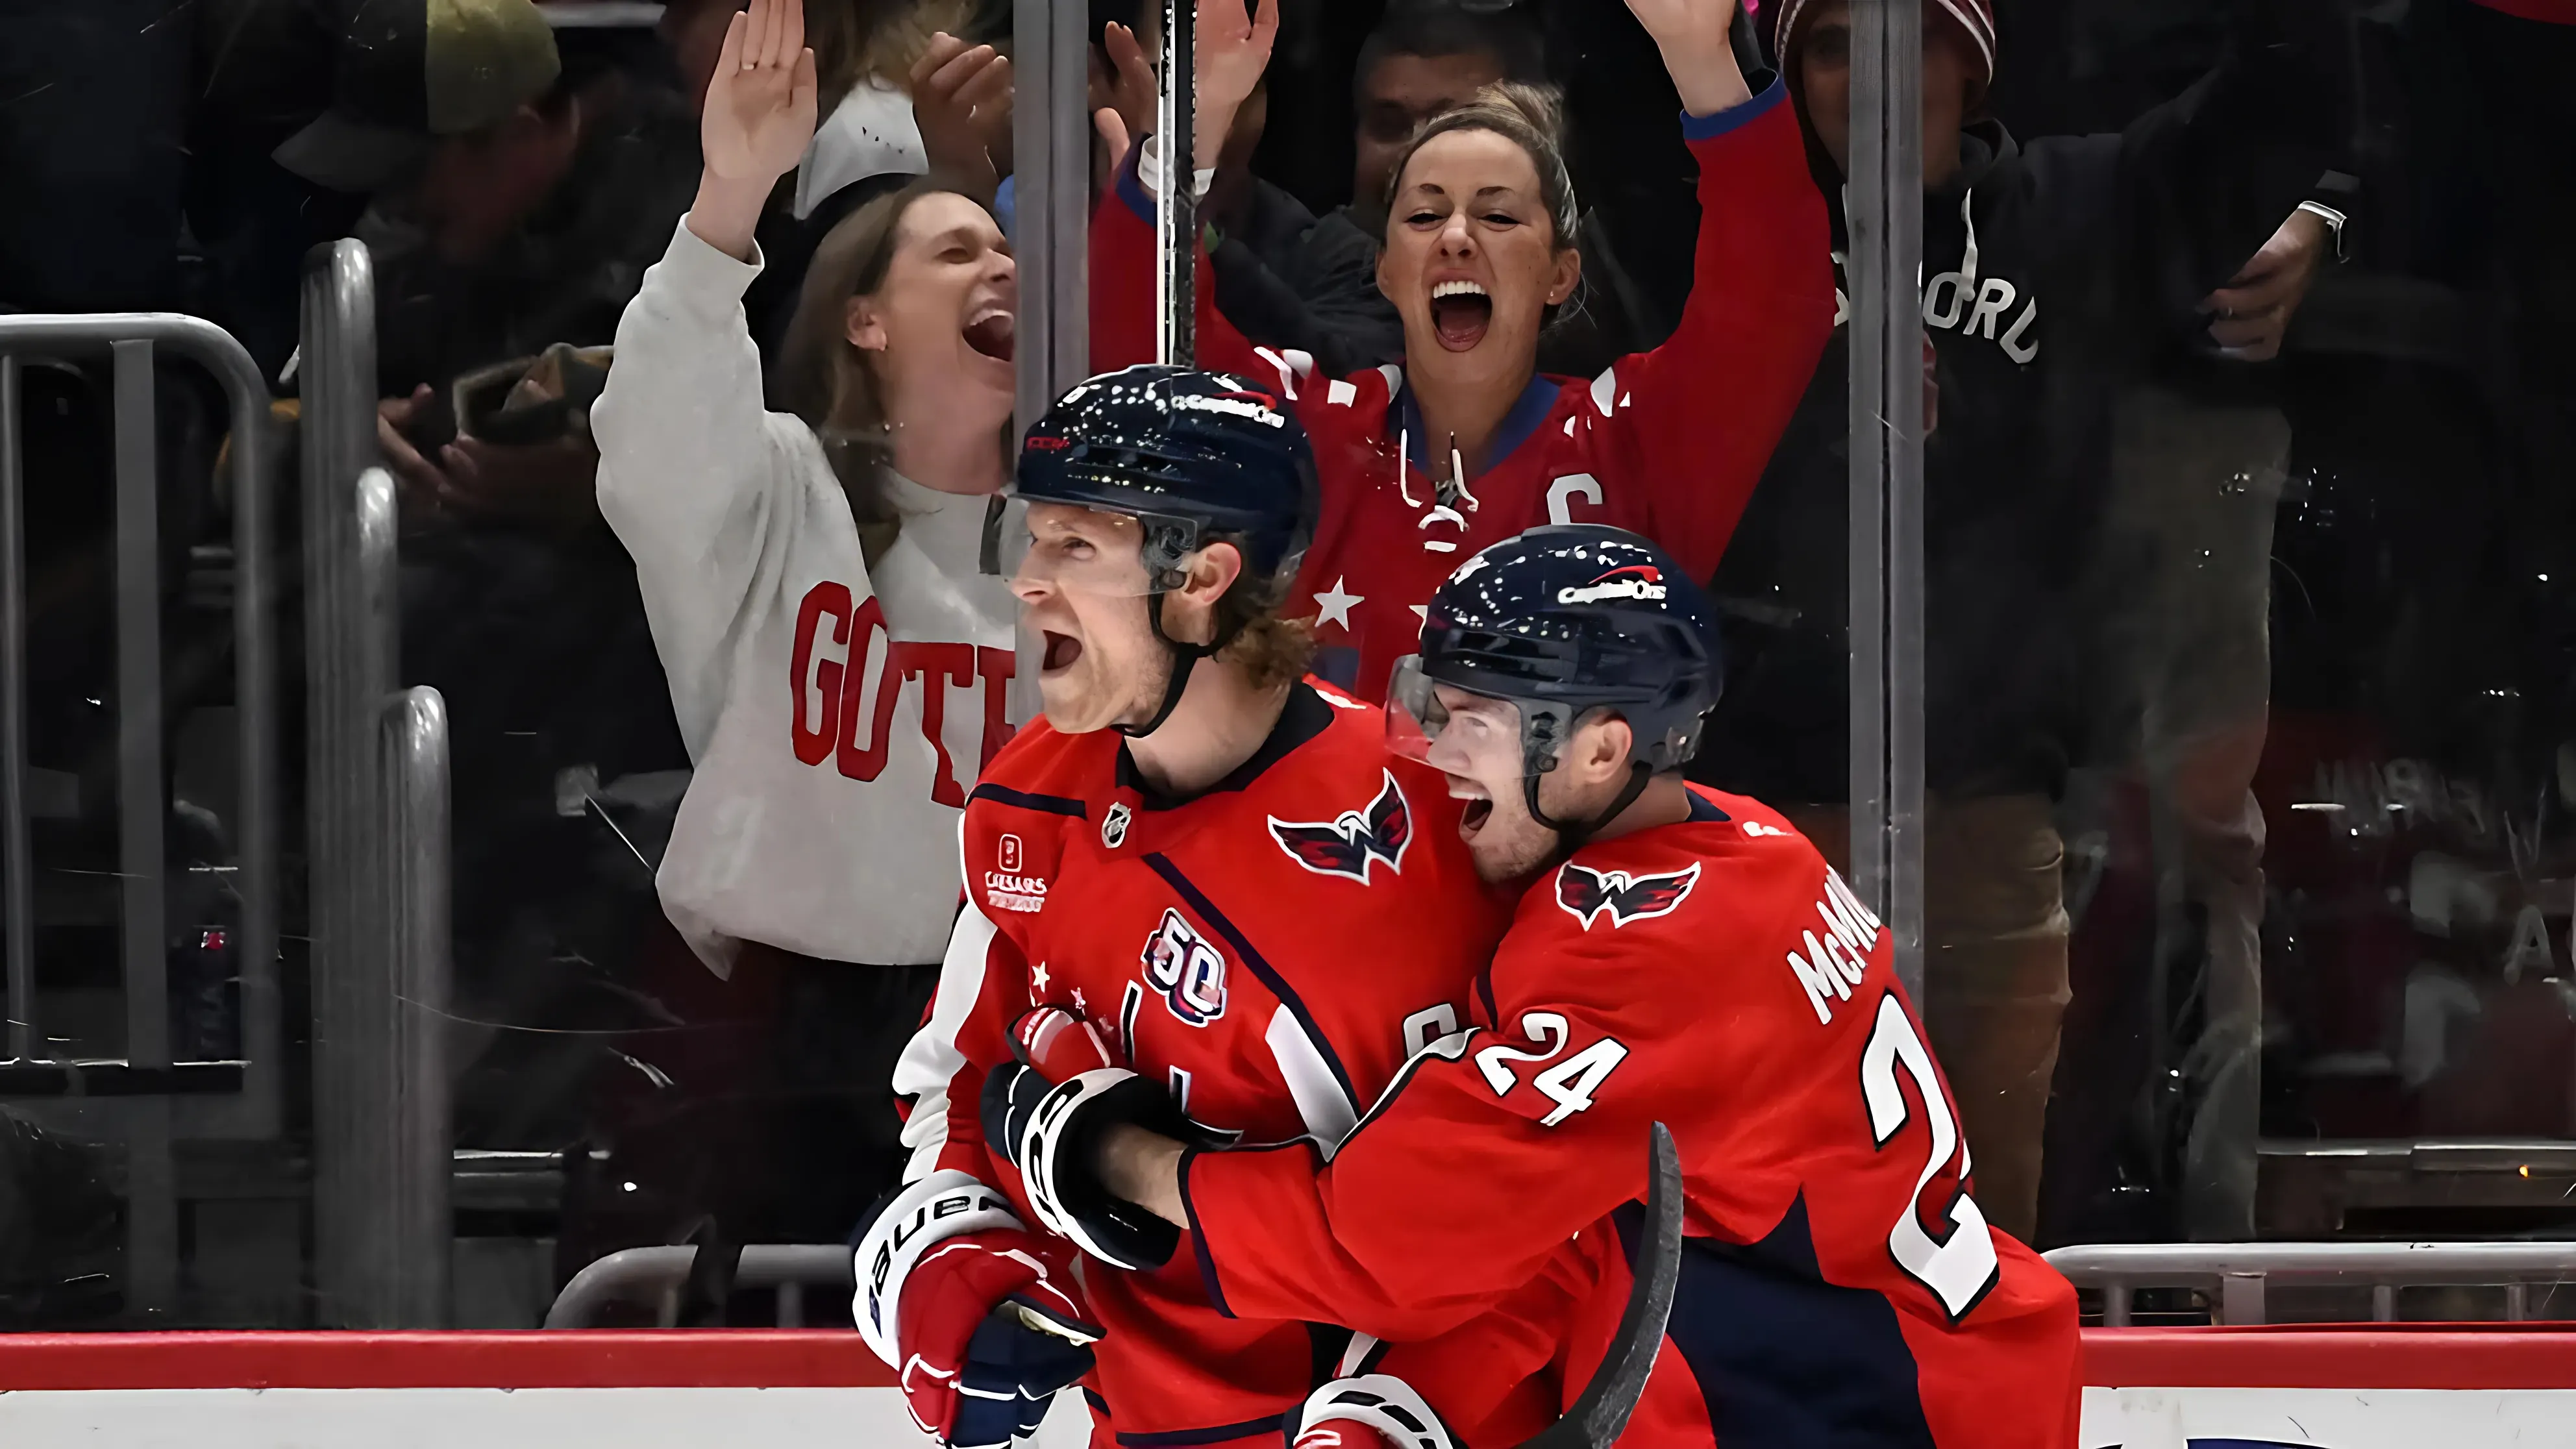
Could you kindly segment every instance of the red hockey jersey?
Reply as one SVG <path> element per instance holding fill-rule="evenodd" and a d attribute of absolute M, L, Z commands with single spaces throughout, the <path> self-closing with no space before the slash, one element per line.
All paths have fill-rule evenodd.
<path fill-rule="evenodd" d="M 1777 80 L 1745 105 L 1682 122 L 1700 171 L 1701 220 L 1691 295 L 1674 334 L 1655 350 L 1626 357 L 1593 381 L 1536 377 L 1505 421 L 1489 468 L 1445 504 L 1430 479 L 1449 474 L 1444 442 L 1428 440 L 1400 368 L 1391 365 L 1336 381 L 1311 376 L 1312 358 L 1255 347 L 1219 315 L 1204 261 L 1197 290 L 1199 364 L 1276 383 L 1312 437 L 1323 490 L 1318 530 L 1290 599 L 1289 613 L 1317 621 L 1322 674 L 1378 700 L 1395 661 L 1417 648 L 1422 606 L 1458 563 L 1488 545 L 1544 523 L 1602 522 L 1641 532 L 1664 547 L 1697 578 L 1709 578 L 1834 329 L 1835 290 L 1825 209 L 1811 178 L 1798 122 Z M 1154 359 L 1156 253 L 1152 202 L 1137 182 L 1134 158 L 1094 215 L 1091 262 L 1093 365 L 1104 371 Z"/>
<path fill-rule="evenodd" d="M 907 1050 L 895 1086 L 918 1099 L 905 1128 L 913 1178 L 957 1168 L 1026 1202 L 1017 1173 L 985 1150 L 977 1114 L 985 1071 L 1008 1058 L 1007 1027 L 1034 1004 L 1059 1003 L 1083 1015 L 1208 1131 L 1258 1145 L 1303 1140 L 1328 1153 L 1413 1052 L 1464 1023 L 1470 989 L 1509 916 L 1509 901 L 1479 881 L 1457 832 L 1457 809 L 1437 774 L 1387 754 L 1380 711 L 1343 695 L 1300 684 L 1263 749 L 1222 783 L 1184 803 L 1159 800 L 1140 784 L 1117 733 L 1066 735 L 1035 721 L 1000 752 L 969 797 L 961 835 L 967 898 L 926 1026 Z M 1210 1296 L 1189 1234 L 1171 1262 L 1153 1273 L 1114 1272 L 1090 1264 L 1084 1282 L 1106 1336 L 1096 1349 L 1097 1404 L 1123 1443 L 1204 1445 L 1277 1434 L 1280 1416 L 1310 1392 L 1323 1345 L 1299 1316 L 1236 1310 Z"/>
<path fill-rule="evenodd" d="M 1968 1193 L 1969 1160 L 1947 1089 L 1891 969 L 1883 927 L 1783 818 L 1749 799 L 1695 791 L 1691 820 L 1590 845 L 1529 890 L 1479 992 L 1476 1029 L 1416 1057 L 1329 1163 L 1303 1147 L 1187 1155 L 1181 1181 L 1211 1288 L 1240 1312 L 1332 1318 L 1387 1337 L 1436 1332 L 1535 1273 L 1571 1232 L 1602 1221 L 1624 1242 L 1576 1318 L 1560 1364 L 1563 1383 L 1579 1386 L 1601 1359 L 1628 1288 L 1650 1122 L 1674 1129 L 1688 1190 L 1686 1264 L 1650 1392 L 1624 1445 L 1923 1444 L 1949 1449 L 2070 1449 L 2080 1385 L 2074 1291 L 2035 1254 L 1986 1224 Z"/>

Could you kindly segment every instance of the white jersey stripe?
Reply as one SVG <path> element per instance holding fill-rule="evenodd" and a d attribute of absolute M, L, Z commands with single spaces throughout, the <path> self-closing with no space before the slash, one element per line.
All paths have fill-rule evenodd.
<path fill-rule="evenodd" d="M 979 907 L 970 888 L 959 912 L 941 970 L 930 1018 L 907 1044 L 896 1065 L 891 1084 L 896 1095 L 918 1097 L 899 1139 L 912 1153 L 905 1172 L 906 1181 L 922 1180 L 938 1167 L 938 1156 L 948 1140 L 949 1085 L 968 1064 L 956 1040 L 983 989 L 998 929 Z M 963 817 L 959 823 L 960 879 L 972 879 L 963 864 Z"/>
<path fill-rule="evenodd" d="M 1307 1034 L 1295 1013 L 1283 1003 L 1275 1009 L 1264 1036 L 1307 1131 L 1328 1160 L 1357 1122 L 1357 1108 L 1343 1090 L 1322 1052 Z"/>

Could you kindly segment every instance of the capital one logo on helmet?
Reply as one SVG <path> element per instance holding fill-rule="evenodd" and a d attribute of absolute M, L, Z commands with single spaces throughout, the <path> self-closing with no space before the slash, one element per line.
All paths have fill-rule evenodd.
<path fill-rule="evenodd" d="M 1167 908 L 1158 926 L 1145 945 L 1140 957 L 1146 982 L 1161 995 L 1172 1014 L 1186 1025 L 1201 1028 L 1222 1015 L 1226 1006 L 1226 963 L 1222 954 L 1175 909 Z"/>
<path fill-rule="evenodd" d="M 1285 427 L 1285 418 L 1276 411 L 1274 401 L 1263 394 L 1245 391 L 1215 395 L 1183 394 L 1172 399 L 1171 405 L 1175 410 L 1218 413 L 1245 418 L 1275 429 Z"/>
<path fill-rule="evenodd" d="M 1667 587 L 1661 580 L 1661 570 L 1654 566 L 1640 564 L 1612 569 L 1586 584 L 1561 588 L 1556 597 L 1561 604 L 1591 603 L 1611 599 L 1662 600 L 1667 597 Z"/>

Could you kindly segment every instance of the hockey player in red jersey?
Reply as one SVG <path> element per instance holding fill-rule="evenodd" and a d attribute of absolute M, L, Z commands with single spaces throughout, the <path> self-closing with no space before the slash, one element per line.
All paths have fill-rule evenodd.
<path fill-rule="evenodd" d="M 1015 1144 L 984 1128 L 983 1098 L 1009 1112 L 1014 1022 L 1046 1006 L 1083 1019 L 1083 1031 L 1050 1034 L 1042 1013 L 1016 1053 L 1047 1061 L 1078 1047 L 1101 1066 L 1132 1067 L 1133 1115 L 1199 1142 L 1336 1144 L 1410 1054 L 1464 1022 L 1470 983 L 1500 935 L 1509 903 L 1482 883 L 1457 829 L 1460 810 L 1433 769 L 1388 756 L 1378 709 L 1301 681 L 1306 635 L 1275 612 L 1314 522 L 1312 457 L 1297 419 L 1238 378 L 1141 366 L 1079 384 L 1030 433 L 1017 475 L 1032 541 L 1014 582 L 1026 625 L 1044 640 L 1043 709 L 992 762 L 969 797 L 961 836 L 966 897 L 928 1021 L 898 1066 L 896 1091 L 913 1097 L 908 1181 L 859 1239 L 857 1324 L 894 1367 L 924 1428 L 951 1446 L 996 1444 L 1034 1425 L 1055 1391 L 1083 1377 L 1107 1432 L 1125 1444 L 1196 1445 L 1269 1440 L 1331 1364 L 1331 1345 L 1306 1323 L 1214 1299 L 1188 1237 L 1144 1213 L 1099 1215 L 1012 1166 Z M 1129 1271 L 1071 1275 L 1066 1245 L 1039 1230 L 1054 1229 Z"/>
<path fill-rule="evenodd" d="M 1216 1152 L 1121 1125 L 1102 1132 L 1090 1162 L 1057 1164 L 1059 1177 L 1098 1171 L 1100 1192 L 1190 1224 L 1208 1290 L 1241 1312 L 1327 1319 L 1391 1336 L 1438 1331 L 1535 1273 L 1569 1235 L 1600 1220 L 1634 1254 L 1637 1141 L 1654 1119 L 1673 1126 L 1689 1191 L 1689 1250 L 1660 1361 L 1623 1444 L 2068 1449 L 2080 1394 L 2073 1290 L 2029 1249 L 1987 1226 L 1969 1192 L 1969 1162 L 1946 1086 L 1891 969 L 1884 927 L 1783 817 L 1753 801 L 1686 786 L 1679 775 L 1719 681 L 1708 605 L 1670 557 L 1628 533 L 1582 526 L 1536 530 L 1469 559 L 1431 601 L 1418 656 L 1400 666 L 1387 712 L 1400 748 L 1440 768 L 1468 809 L 1459 826 L 1486 877 L 1526 884 L 1512 925 L 1479 987 L 1473 1028 L 1419 1053 L 1330 1159 L 1301 1144 Z M 1343 1445 L 1433 1443 L 1382 1417 L 1383 1381 L 1319 1391 L 1309 1427 Z M 1626 1288 L 1616 1251 L 1563 1346 L 1562 1381 L 1580 1382 L 1608 1339 Z M 1417 1380 L 1436 1406 L 1451 1385 Z"/>
<path fill-rule="evenodd" d="M 1254 347 L 1217 312 L 1204 262 L 1196 294 L 1200 361 L 1260 379 L 1296 410 L 1314 440 L 1322 484 L 1321 522 L 1285 612 L 1315 620 L 1323 672 L 1378 700 L 1394 660 L 1412 651 L 1421 606 L 1456 564 L 1482 547 L 1544 522 L 1611 522 L 1656 538 L 1696 579 L 1710 576 L 1833 331 L 1836 306 L 1826 215 L 1784 86 L 1766 71 L 1749 83 L 1732 38 L 1737 0 L 1627 0 L 1658 46 L 1686 110 L 1679 121 L 1699 169 L 1700 225 L 1689 301 L 1668 340 L 1585 381 L 1537 374 L 1538 333 L 1578 286 L 1577 203 L 1554 137 L 1517 94 L 1499 92 L 1428 122 L 1397 164 L 1389 210 L 1377 281 L 1404 320 L 1405 361 L 1337 380 L 1314 375 L 1307 355 Z M 1109 367 L 1153 357 L 1157 261 L 1151 192 L 1163 171 L 1151 139 L 1135 147 L 1094 217 L 1091 266 L 1094 366 Z M 1267 66 L 1277 0 L 1248 17 L 1244 0 L 1216 0 L 1197 17 L 1197 166 L 1210 168 L 1233 115 Z"/>

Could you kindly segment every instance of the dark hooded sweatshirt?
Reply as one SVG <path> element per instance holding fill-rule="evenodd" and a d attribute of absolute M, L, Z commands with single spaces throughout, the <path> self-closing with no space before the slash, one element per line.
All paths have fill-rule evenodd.
<path fill-rule="evenodd" d="M 1925 451 L 1925 741 L 1927 786 L 1952 795 L 2058 791 L 2082 730 L 2082 675 L 2093 649 L 2087 609 L 2097 521 L 2109 487 L 2112 404 L 2121 385 L 2148 372 L 2187 371 L 2204 334 L 2197 301 L 2226 282 L 2313 190 L 2339 157 L 2350 69 L 2331 0 L 2262 0 L 2241 10 L 2229 54 L 2191 89 L 2114 134 L 2046 139 L 2023 149 L 1992 119 L 1968 127 L 1957 177 L 1924 200 L 1924 326 L 1937 351 L 1938 425 Z M 1702 781 L 1776 802 L 1838 803 L 1848 795 L 1848 329 L 1840 326 L 1711 584 L 1727 646 L 1728 686 L 1691 773 Z M 1846 234 L 1838 184 L 1827 186 L 1840 272 Z"/>

